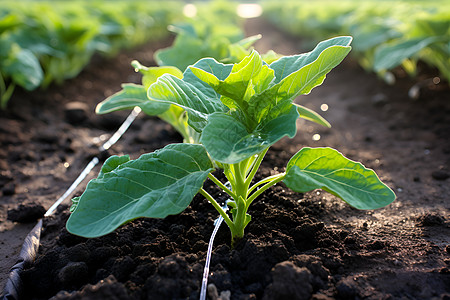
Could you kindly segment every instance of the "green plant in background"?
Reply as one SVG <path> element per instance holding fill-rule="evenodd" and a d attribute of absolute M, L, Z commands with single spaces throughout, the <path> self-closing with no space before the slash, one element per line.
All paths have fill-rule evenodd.
<path fill-rule="evenodd" d="M 110 233 L 119 226 L 139 217 L 161 218 L 179 213 L 187 207 L 197 193 L 203 195 L 217 210 L 230 228 L 233 247 L 244 235 L 244 230 L 251 218 L 247 211 L 252 202 L 268 188 L 282 181 L 294 191 L 305 192 L 320 188 L 341 198 L 353 207 L 360 209 L 375 209 L 390 204 L 395 198 L 395 193 L 381 182 L 375 173 L 356 162 L 349 160 L 332 148 L 303 148 L 288 161 L 285 172 L 265 178 L 257 182 L 253 180 L 268 149 L 284 136 L 294 137 L 296 133 L 296 122 L 304 110 L 292 102 L 298 95 L 307 94 L 316 86 L 322 84 L 328 72 L 340 63 L 350 51 L 351 37 L 339 37 L 321 42 L 309 53 L 283 57 L 268 65 L 255 50 L 237 64 L 222 64 L 211 58 L 204 58 L 185 70 L 182 77 L 177 74 L 163 74 L 147 90 L 148 102 L 180 107 L 186 113 L 188 125 L 198 133 L 200 144 L 172 144 L 134 160 L 126 156 L 112 156 L 104 164 L 97 178 L 89 182 L 85 192 L 74 200 L 71 215 L 66 225 L 69 232 L 86 237 L 95 237 Z M 233 199 L 226 203 L 231 209 L 230 216 L 202 186 L 207 177 L 222 189 Z M 212 173 L 217 169 L 222 170 L 230 186 L 215 177 Z M 309 117 L 323 124 L 317 114 L 310 113 Z"/>
<path fill-rule="evenodd" d="M 244 38 L 244 33 L 242 29 L 242 21 L 236 14 L 236 5 L 232 4 L 228 1 L 216 1 L 205 4 L 200 3 L 196 5 L 200 17 L 186 18 L 183 23 L 169 26 L 169 30 L 176 34 L 175 41 L 170 47 L 156 51 L 154 58 L 159 66 L 174 66 L 183 71 L 190 65 L 202 58 L 207 57 L 212 57 L 224 63 L 232 63 L 239 62 L 250 53 L 252 44 L 261 38 L 261 35 Z M 280 57 L 274 51 L 270 51 L 263 56 L 267 63 Z"/>
<path fill-rule="evenodd" d="M 0 89 L 1 107 L 4 109 L 13 92 L 15 86 L 20 86 L 30 91 L 40 87 L 45 87 L 54 82 L 58 84 L 67 79 L 75 77 L 88 64 L 95 53 L 108 56 L 117 54 L 120 49 L 130 48 L 150 40 L 159 39 L 168 34 L 166 27 L 179 17 L 181 9 L 178 4 L 170 1 L 154 2 L 150 5 L 144 1 L 116 1 L 112 2 L 96 1 L 92 2 L 78 1 L 66 1 L 53 3 L 30 1 L 3 1 L 0 10 Z"/>
<path fill-rule="evenodd" d="M 354 39 L 353 45 L 354 53 L 364 68 L 375 72 L 389 83 L 393 83 L 395 78 L 389 72 L 400 65 L 412 78 L 417 75 L 417 61 L 422 61 L 433 67 L 437 68 L 443 77 L 450 81 L 450 2 L 440 1 L 428 1 L 424 2 L 410 1 L 367 1 L 363 2 L 351 0 L 342 1 L 322 0 L 311 3 L 296 1 L 271 1 L 265 2 L 264 7 L 265 16 L 282 28 L 296 35 L 311 37 L 316 40 L 330 37 L 336 35 L 352 35 Z"/>
<path fill-rule="evenodd" d="M 375 50 L 373 63 L 375 71 L 380 72 L 391 69 L 401 65 L 410 75 L 416 75 L 417 69 L 417 62 L 420 60 L 424 61 L 430 65 L 435 66 L 446 79 L 450 82 L 450 9 L 446 12 L 431 14 L 422 14 L 414 19 L 408 33 L 400 37 L 380 46 Z"/>

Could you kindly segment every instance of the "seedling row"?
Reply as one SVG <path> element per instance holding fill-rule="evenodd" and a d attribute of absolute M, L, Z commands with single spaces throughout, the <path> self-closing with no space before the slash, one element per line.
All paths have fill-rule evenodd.
<path fill-rule="evenodd" d="M 172 1 L 154 2 L 150 5 L 145 1 L 119 1 L 109 2 L 65 1 L 51 2 L 29 1 L 2 1 L 0 12 L 0 86 L 1 107 L 5 107 L 14 90 L 16 85 L 30 91 L 40 87 L 46 87 L 52 83 L 60 83 L 67 79 L 75 77 L 90 61 L 94 54 L 109 56 L 117 54 L 119 50 L 134 47 L 147 41 L 160 39 L 168 34 L 166 27 L 173 22 L 180 16 L 181 7 Z"/>
<path fill-rule="evenodd" d="M 354 39 L 353 45 L 354 55 L 358 57 L 361 66 L 369 70 L 376 72 L 389 83 L 393 83 L 395 79 L 390 71 L 397 67 L 401 67 L 412 77 L 417 76 L 417 61 L 422 61 L 432 67 L 437 68 L 444 79 L 450 82 L 450 3 L 446 1 L 428 1 L 424 2 L 410 1 L 366 1 L 362 3 L 358 1 L 331 1 L 324 0 L 315 2 L 295 1 L 267 1 L 264 6 L 265 16 L 278 26 L 296 36 L 309 37 L 315 40 L 327 38 L 337 35 L 351 35 Z"/>

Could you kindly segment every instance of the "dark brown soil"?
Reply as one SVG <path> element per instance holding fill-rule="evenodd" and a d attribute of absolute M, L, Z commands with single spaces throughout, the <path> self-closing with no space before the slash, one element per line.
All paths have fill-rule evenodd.
<path fill-rule="evenodd" d="M 317 191 L 304 194 L 293 193 L 282 184 L 269 190 L 253 204 L 249 212 L 253 216 L 243 241 L 231 250 L 229 230 L 223 224 L 215 241 L 209 280 L 219 292 L 230 291 L 233 299 L 450 299 L 450 197 L 450 108 L 448 84 L 425 86 L 417 100 L 409 99 L 407 93 L 413 82 L 401 77 L 395 86 L 387 86 L 372 74 L 367 74 L 349 58 L 329 75 L 323 86 L 316 88 L 311 94 L 296 101 L 319 112 L 322 104 L 327 104 L 329 109 L 321 113 L 334 125 L 330 130 L 299 120 L 297 137 L 292 140 L 284 139 L 270 149 L 258 177 L 282 171 L 290 157 L 303 146 L 330 146 L 376 170 L 382 180 L 396 191 L 398 199 L 386 208 L 374 211 L 357 211 L 328 193 Z M 185 212 L 162 220 L 144 219 L 135 221 L 104 237 L 87 240 L 68 234 L 63 225 L 68 215 L 67 205 L 61 207 L 55 217 L 45 219 L 42 243 L 36 263 L 22 274 L 29 299 L 92 299 L 198 299 L 207 245 L 217 214 L 203 197 L 197 196 Z M 96 151 L 98 144 L 95 137 L 111 133 L 128 114 L 124 113 L 96 117 L 92 112 L 95 104 L 119 89 L 122 82 L 138 82 L 139 78 L 128 65 L 135 58 L 147 65 L 151 63 L 152 51 L 161 46 L 155 44 L 135 52 L 123 54 L 116 59 L 95 62 L 78 78 L 44 92 L 26 93 L 19 90 L 12 99 L 8 110 L 0 113 L 0 184 L 2 191 L 0 218 L 0 280 L 4 282 L 8 268 L 12 266 L 23 239 L 34 223 L 20 224 L 7 221 L 7 212 L 18 213 L 20 205 L 48 208 L 67 188 Z M 111 154 L 129 153 L 134 158 L 172 142 L 179 142 L 180 138 L 170 127 L 157 119 L 142 116 L 135 121 L 130 130 L 111 150 Z M 259 19 L 247 23 L 248 34 L 263 33 L 264 38 L 256 47 L 261 53 L 271 48 L 284 54 L 303 52 L 301 41 L 281 33 Z M 204 187 L 223 202 L 224 196 L 207 181 Z M 436 76 L 433 70 L 426 70 L 427 76 Z M 75 193 L 82 193 L 82 186 Z"/>

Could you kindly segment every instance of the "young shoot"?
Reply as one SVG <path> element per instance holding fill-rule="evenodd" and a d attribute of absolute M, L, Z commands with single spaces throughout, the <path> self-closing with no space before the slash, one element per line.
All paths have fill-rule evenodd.
<path fill-rule="evenodd" d="M 158 77 L 146 90 L 146 104 L 180 108 L 184 115 L 187 126 L 197 133 L 194 143 L 172 144 L 131 161 L 128 156 L 113 156 L 106 161 L 97 178 L 91 181 L 82 195 L 74 203 L 73 212 L 67 223 L 68 232 L 85 237 L 95 237 L 110 233 L 119 226 L 139 217 L 162 218 L 182 212 L 191 202 L 194 196 L 199 193 L 207 199 L 224 219 L 231 231 L 232 247 L 244 236 L 245 228 L 251 220 L 248 210 L 252 202 L 267 189 L 281 181 L 292 190 L 303 193 L 317 189 L 322 189 L 337 196 L 357 209 L 376 209 L 387 205 L 396 199 L 391 189 L 382 183 L 374 171 L 346 158 L 336 150 L 329 148 L 301 148 L 288 162 L 285 172 L 270 176 L 255 182 L 254 178 L 269 148 L 283 137 L 294 137 L 297 131 L 296 122 L 299 116 L 329 127 L 329 123 L 314 112 L 292 102 L 298 95 L 307 94 L 316 86 L 322 84 L 327 73 L 341 62 L 350 51 L 351 37 L 343 36 L 321 42 L 311 52 L 279 58 L 268 65 L 255 50 L 237 64 L 222 64 L 211 58 L 204 58 L 188 68 L 182 75 L 168 73 Z M 227 202 L 231 213 L 227 213 L 210 193 L 203 188 L 203 183 L 208 177 L 233 199 Z M 222 170 L 229 184 L 222 182 L 212 174 L 217 169 Z"/>

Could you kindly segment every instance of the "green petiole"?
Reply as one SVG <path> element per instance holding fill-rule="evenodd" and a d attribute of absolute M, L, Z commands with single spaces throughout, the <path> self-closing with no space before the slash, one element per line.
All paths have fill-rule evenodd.
<path fill-rule="evenodd" d="M 218 211 L 230 228 L 232 236 L 232 245 L 234 245 L 243 237 L 245 228 L 249 221 L 250 216 L 246 212 L 253 201 L 267 189 L 284 179 L 285 173 L 270 176 L 256 183 L 250 189 L 250 185 L 259 168 L 268 149 L 268 147 L 260 153 L 252 156 L 236 164 L 226 164 L 222 167 L 227 170 L 226 174 L 232 188 L 231 190 L 210 173 L 208 177 L 234 200 L 227 203 L 235 212 L 232 219 L 223 217 L 227 214 L 212 196 L 202 189 L 200 191 L 207 199 Z M 263 185 L 261 188 L 257 189 L 261 185 Z M 256 189 L 258 190 L 252 193 Z"/>

